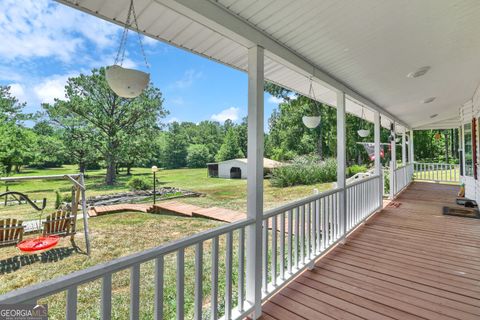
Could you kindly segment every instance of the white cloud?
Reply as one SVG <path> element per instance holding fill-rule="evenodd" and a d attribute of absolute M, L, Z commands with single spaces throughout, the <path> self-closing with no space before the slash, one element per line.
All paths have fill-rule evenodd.
<path fill-rule="evenodd" d="M 9 85 L 10 87 L 10 93 L 19 100 L 20 103 L 25 102 L 29 99 L 26 97 L 26 93 L 24 88 L 22 84 L 18 83 L 13 83 Z"/>
<path fill-rule="evenodd" d="M 175 117 L 172 117 L 168 119 L 167 122 L 168 124 L 176 122 L 180 122 L 180 121 L 179 119 Z"/>
<path fill-rule="evenodd" d="M 240 117 L 240 109 L 235 107 L 230 107 L 230 108 L 223 110 L 219 113 L 217 114 L 213 114 L 210 118 L 215 121 L 223 122 L 229 119 L 233 121 L 237 121 Z"/>
<path fill-rule="evenodd" d="M 27 59 L 34 57 L 53 57 L 67 63 L 82 53 L 87 41 L 99 49 L 109 48 L 117 42 L 119 27 L 73 9 L 45 0 L 26 0 L 22 1 L 8 0 L 2 0 L 2 12 L 0 12 L 0 37 L 4 45 L 0 45 L 0 56 L 5 60 Z"/>
<path fill-rule="evenodd" d="M 42 103 L 53 103 L 55 98 L 61 99 L 65 99 L 65 86 L 68 79 L 71 75 L 55 75 L 51 77 L 45 79 L 37 85 L 32 88 L 38 100 Z"/>
<path fill-rule="evenodd" d="M 275 104 L 279 104 L 284 102 L 284 99 L 283 98 L 279 98 L 274 96 L 271 96 L 268 98 L 268 102 L 271 103 Z"/>
<path fill-rule="evenodd" d="M 174 82 L 173 86 L 174 88 L 183 89 L 190 87 L 194 82 L 196 80 L 197 80 L 202 77 L 202 73 L 193 69 L 186 70 L 182 78 Z"/>
<path fill-rule="evenodd" d="M 153 38 L 152 37 L 142 36 L 142 43 L 143 43 L 148 46 L 155 46 L 160 43 L 160 41 Z"/>
<path fill-rule="evenodd" d="M 284 103 L 285 101 L 285 99 L 273 96 L 271 96 L 268 98 L 268 102 L 273 104 L 277 104 Z M 296 98 L 298 96 L 294 93 L 292 91 L 289 95 L 288 93 L 288 98 L 291 100 Z"/>

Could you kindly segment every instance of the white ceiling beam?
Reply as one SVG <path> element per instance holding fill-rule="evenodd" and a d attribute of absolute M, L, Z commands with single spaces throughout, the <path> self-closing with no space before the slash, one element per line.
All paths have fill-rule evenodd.
<path fill-rule="evenodd" d="M 331 75 L 330 75 L 306 59 L 275 40 L 235 14 L 233 14 L 223 7 L 213 2 L 206 0 L 154 0 L 157 2 L 183 15 L 188 17 L 209 28 L 216 31 L 229 38 L 249 48 L 255 45 L 261 46 L 282 60 L 285 65 L 301 72 L 306 75 L 311 76 L 333 90 L 342 92 L 363 104 L 372 110 L 380 112 L 406 128 L 410 128 L 410 126 L 369 99 L 365 97 Z"/>

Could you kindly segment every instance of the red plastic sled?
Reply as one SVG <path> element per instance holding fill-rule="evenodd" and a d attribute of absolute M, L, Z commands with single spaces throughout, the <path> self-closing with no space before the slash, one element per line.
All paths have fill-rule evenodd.
<path fill-rule="evenodd" d="M 44 237 L 39 237 L 32 239 L 28 239 L 24 240 L 17 244 L 17 248 L 22 251 L 25 252 L 32 252 L 44 250 L 52 248 L 57 245 L 59 241 L 59 237 L 57 236 L 48 236 Z"/>

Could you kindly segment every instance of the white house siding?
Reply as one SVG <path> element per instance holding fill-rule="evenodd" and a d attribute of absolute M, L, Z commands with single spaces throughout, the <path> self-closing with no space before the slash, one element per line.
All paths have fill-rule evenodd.
<path fill-rule="evenodd" d="M 480 178 L 480 168 L 479 164 L 480 156 L 480 136 L 479 132 L 480 104 L 480 86 L 479 86 L 471 100 L 467 101 L 460 109 L 460 117 L 462 120 L 462 148 L 464 151 L 464 144 L 465 142 L 463 138 L 463 125 L 471 123 L 473 117 L 477 119 L 476 126 L 476 140 L 477 162 L 475 165 L 477 166 L 477 180 L 470 176 L 463 176 L 462 181 L 465 185 L 465 195 L 467 198 L 474 199 L 478 202 L 480 202 Z M 463 165 L 465 169 L 465 162 L 463 158 Z"/>

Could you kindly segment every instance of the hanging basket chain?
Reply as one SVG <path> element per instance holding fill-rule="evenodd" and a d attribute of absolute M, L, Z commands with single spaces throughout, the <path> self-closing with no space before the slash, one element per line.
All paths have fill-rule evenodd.
<path fill-rule="evenodd" d="M 118 51 L 115 59 L 114 64 L 122 66 L 125 56 L 126 47 L 128 36 L 129 28 L 132 27 L 132 14 L 133 16 L 133 21 L 135 25 L 136 31 L 138 38 L 138 40 L 143 58 L 147 69 L 149 69 L 149 67 L 140 34 L 139 29 L 137 18 L 134 6 L 133 0 L 131 0 L 124 29 L 122 35 Z"/>
<path fill-rule="evenodd" d="M 133 0 L 131 1 L 131 5 L 134 21 L 137 32 L 138 39 L 141 50 L 142 56 L 143 56 L 146 68 L 149 69 L 149 65 L 147 61 L 146 55 L 144 49 L 143 44 L 141 40 L 140 30 L 138 24 L 137 17 L 134 6 L 133 5 Z"/>
<path fill-rule="evenodd" d="M 318 107 L 318 102 L 316 98 L 315 93 L 313 89 L 313 80 L 311 76 L 310 79 L 310 83 L 309 94 L 311 98 L 313 98 L 315 106 L 315 112 L 319 113 L 318 114 L 319 117 L 320 115 L 320 111 Z"/>
<path fill-rule="evenodd" d="M 129 27 L 131 23 L 131 14 L 133 5 L 133 1 L 131 1 L 128 12 L 124 30 L 123 31 L 119 46 L 116 57 L 114 63 L 114 65 L 118 65 L 122 66 L 123 64 L 126 47 L 126 44 L 128 36 Z"/>

